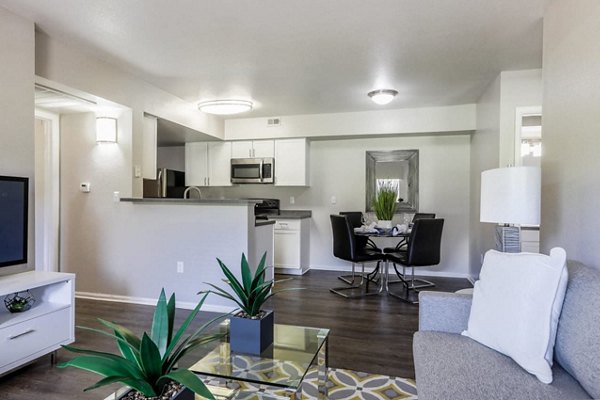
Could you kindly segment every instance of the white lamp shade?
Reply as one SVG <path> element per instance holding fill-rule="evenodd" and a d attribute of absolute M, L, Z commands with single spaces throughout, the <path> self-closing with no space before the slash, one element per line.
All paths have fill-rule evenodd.
<path fill-rule="evenodd" d="M 480 221 L 493 223 L 525 225 L 540 225 L 541 173 L 540 167 L 508 167 L 483 171 L 481 177 Z"/>
<path fill-rule="evenodd" d="M 117 140 L 117 119 L 113 118 L 105 117 L 96 117 L 96 142 L 108 142 L 115 143 Z"/>

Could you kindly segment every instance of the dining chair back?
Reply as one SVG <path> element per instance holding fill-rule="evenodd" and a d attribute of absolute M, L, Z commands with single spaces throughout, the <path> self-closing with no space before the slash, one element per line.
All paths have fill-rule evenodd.
<path fill-rule="evenodd" d="M 432 219 L 436 217 L 436 214 L 434 213 L 415 213 L 413 216 L 412 220 L 413 224 L 416 220 L 423 219 Z"/>
<path fill-rule="evenodd" d="M 418 303 L 418 293 L 415 293 L 417 289 L 435 286 L 433 282 L 427 280 L 415 278 L 415 267 L 432 266 L 440 263 L 441 253 L 441 243 L 444 219 L 438 219 L 427 218 L 416 220 L 413 225 L 406 249 L 401 251 L 389 253 L 387 255 L 387 260 L 392 262 L 397 275 L 404 284 L 405 290 L 404 294 L 389 293 L 393 296 L 410 303 Z M 406 267 L 411 268 L 411 277 L 409 281 L 406 276 Z M 397 269 L 397 264 L 402 265 L 402 273 Z"/>
<path fill-rule="evenodd" d="M 346 215 L 330 215 L 333 239 L 333 255 L 338 258 L 352 263 L 352 269 L 351 280 L 346 280 L 344 276 L 339 276 L 340 279 L 349 284 L 349 286 L 332 288 L 329 291 L 347 298 L 354 297 L 360 297 L 377 293 L 368 293 L 368 284 L 365 291 L 361 290 L 358 295 L 348 295 L 344 291 L 355 289 L 361 289 L 364 282 L 369 282 L 369 277 L 365 275 L 364 264 L 368 262 L 378 262 L 377 269 L 379 269 L 379 261 L 384 260 L 384 255 L 378 250 L 371 250 L 364 247 L 358 248 L 354 228 Z M 362 264 L 362 270 L 360 274 L 356 274 L 355 267 L 356 262 Z M 360 278 L 360 282 L 356 283 L 358 277 Z"/>

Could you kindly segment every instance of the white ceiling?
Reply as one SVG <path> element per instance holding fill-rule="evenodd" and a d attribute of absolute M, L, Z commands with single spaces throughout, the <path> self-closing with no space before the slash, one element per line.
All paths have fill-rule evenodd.
<path fill-rule="evenodd" d="M 474 103 L 501 70 L 541 68 L 542 34 L 542 17 L 549 0 L 217 0 L 0 0 L 0 5 L 35 22 L 38 29 L 63 42 L 93 53 L 188 101 L 237 97 L 255 100 L 255 111 L 240 116 L 249 117 L 338 112 Z M 383 107 L 374 105 L 365 94 L 371 89 L 396 88 L 400 93 L 393 102 Z"/>

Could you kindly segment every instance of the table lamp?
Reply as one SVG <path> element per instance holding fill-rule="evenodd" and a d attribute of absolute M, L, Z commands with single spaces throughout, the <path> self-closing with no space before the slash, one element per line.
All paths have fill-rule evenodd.
<path fill-rule="evenodd" d="M 541 171 L 540 167 L 507 167 L 482 171 L 481 178 L 480 222 L 501 224 L 496 227 L 496 249 L 505 252 L 521 252 L 520 225 L 540 225 Z"/>

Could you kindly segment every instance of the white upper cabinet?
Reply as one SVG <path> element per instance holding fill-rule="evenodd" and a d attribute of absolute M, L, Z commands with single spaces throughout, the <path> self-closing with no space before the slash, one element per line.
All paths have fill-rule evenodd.
<path fill-rule="evenodd" d="M 186 143 L 185 148 L 186 182 L 186 186 L 231 186 L 230 173 L 231 147 L 231 142 L 197 142 L 195 143 Z"/>
<path fill-rule="evenodd" d="M 231 186 L 231 151 L 232 149 L 231 142 L 208 142 L 208 182 L 209 186 Z"/>
<path fill-rule="evenodd" d="M 185 182 L 186 186 L 208 186 L 208 142 L 197 142 L 193 143 L 185 143 Z"/>
<path fill-rule="evenodd" d="M 142 177 L 146 179 L 156 179 L 157 167 L 157 120 L 155 117 L 144 115 L 142 134 Z"/>
<path fill-rule="evenodd" d="M 236 141 L 232 142 L 231 158 L 261 158 L 274 157 L 274 140 L 256 140 L 254 141 Z"/>
<path fill-rule="evenodd" d="M 275 140 L 275 186 L 309 186 L 309 161 L 310 151 L 308 141 L 304 138 L 298 139 L 281 139 Z"/>

